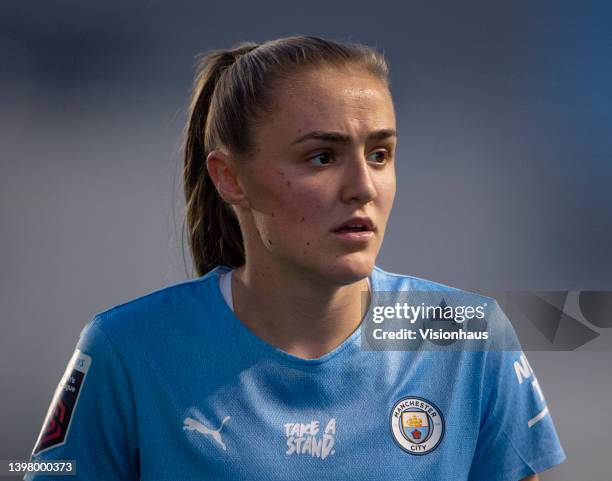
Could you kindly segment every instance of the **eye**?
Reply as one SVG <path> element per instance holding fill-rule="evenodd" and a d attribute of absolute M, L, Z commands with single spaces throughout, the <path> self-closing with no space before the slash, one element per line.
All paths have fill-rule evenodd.
<path fill-rule="evenodd" d="M 386 150 L 377 150 L 379 151 L 375 151 L 369 156 L 373 156 L 377 155 L 379 157 L 373 157 L 378 160 L 374 163 L 382 164 L 380 165 L 387 163 L 391 158 L 391 157 L 390 153 Z"/>
<path fill-rule="evenodd" d="M 330 152 L 323 152 L 309 159 L 308 160 L 318 166 L 323 166 L 328 165 L 330 164 L 333 157 Z M 318 163 L 318 160 L 321 160 L 321 163 Z"/>

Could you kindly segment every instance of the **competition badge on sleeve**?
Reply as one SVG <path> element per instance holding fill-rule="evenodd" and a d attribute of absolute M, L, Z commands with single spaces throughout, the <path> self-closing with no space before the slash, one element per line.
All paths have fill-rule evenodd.
<path fill-rule="evenodd" d="M 73 414 L 77 404 L 78 398 L 91 362 L 91 357 L 76 349 L 68 364 L 64 374 L 57 387 L 32 454 L 35 455 L 50 448 L 62 445 L 66 439 Z"/>

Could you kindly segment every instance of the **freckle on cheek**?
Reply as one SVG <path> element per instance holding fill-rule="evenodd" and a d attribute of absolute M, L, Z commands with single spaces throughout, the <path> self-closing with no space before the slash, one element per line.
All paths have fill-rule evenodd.
<path fill-rule="evenodd" d="M 291 185 L 291 181 L 287 180 L 286 183 L 288 187 L 291 187 L 292 183 Z"/>
<path fill-rule="evenodd" d="M 310 242 L 306 242 L 306 245 L 310 245 Z"/>
<path fill-rule="evenodd" d="M 302 223 L 305 219 L 305 217 L 302 217 L 301 220 Z"/>

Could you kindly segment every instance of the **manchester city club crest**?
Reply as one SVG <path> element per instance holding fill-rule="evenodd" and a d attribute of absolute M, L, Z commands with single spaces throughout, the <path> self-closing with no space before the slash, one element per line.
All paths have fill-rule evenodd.
<path fill-rule="evenodd" d="M 424 455 L 434 450 L 441 442 L 444 432 L 444 419 L 440 410 L 431 402 L 419 397 L 412 396 L 403 398 L 394 405 L 391 411 L 390 421 L 392 434 L 398 445 L 405 451 L 414 455 Z"/>

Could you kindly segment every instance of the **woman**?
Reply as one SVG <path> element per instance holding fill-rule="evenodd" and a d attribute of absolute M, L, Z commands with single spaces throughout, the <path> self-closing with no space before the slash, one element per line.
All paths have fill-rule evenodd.
<path fill-rule="evenodd" d="M 33 453 L 33 460 L 75 459 L 78 479 L 317 479 L 536 479 L 534 474 L 562 462 L 565 457 L 535 378 L 521 352 L 482 352 L 368 351 L 360 349 L 363 292 L 453 289 L 437 283 L 383 271 L 375 265 L 395 195 L 396 122 L 384 58 L 365 46 L 342 44 L 313 37 L 291 37 L 259 44 L 243 43 L 228 51 L 213 51 L 203 58 L 196 78 L 185 149 L 186 218 L 193 260 L 199 277 L 166 288 L 97 314 L 83 332 L 58 390 Z"/>

